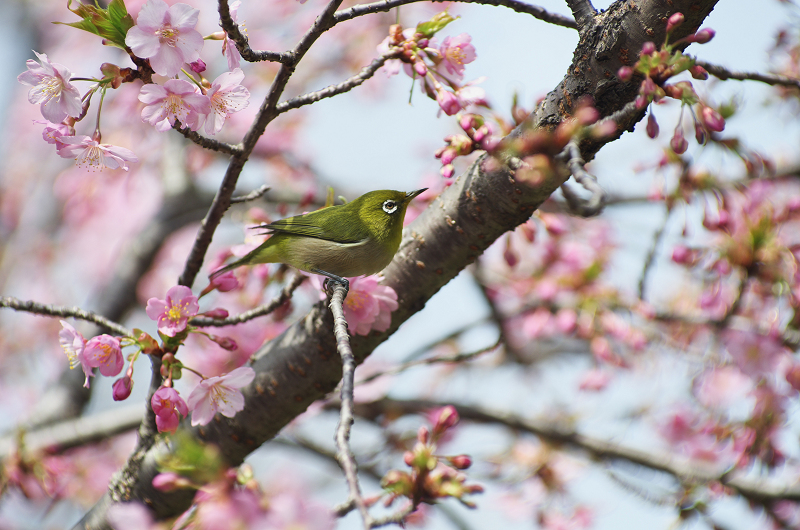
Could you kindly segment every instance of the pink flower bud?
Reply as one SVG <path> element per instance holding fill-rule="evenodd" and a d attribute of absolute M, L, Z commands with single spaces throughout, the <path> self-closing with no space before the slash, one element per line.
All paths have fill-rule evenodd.
<path fill-rule="evenodd" d="M 239 283 L 233 272 L 234 271 L 228 271 L 223 274 L 217 276 L 212 279 L 210 285 L 212 286 L 220 292 L 228 292 L 239 287 Z"/>
<path fill-rule="evenodd" d="M 422 425 L 418 430 L 417 436 L 417 440 L 421 443 L 425 444 L 428 443 L 429 438 L 430 434 L 429 430 L 426 426 Z"/>
<path fill-rule="evenodd" d="M 230 313 L 226 309 L 220 308 L 217 308 L 210 310 L 203 313 L 203 316 L 214 319 L 224 319 L 228 317 Z"/>
<path fill-rule="evenodd" d="M 427 75 L 428 69 L 425 63 L 421 60 L 418 60 L 414 62 L 414 70 L 420 77 L 424 77 Z"/>
<path fill-rule="evenodd" d="M 451 116 L 456 114 L 461 110 L 461 106 L 457 98 L 453 93 L 443 89 L 442 89 L 437 92 L 436 100 L 440 107 L 447 115 Z"/>
<path fill-rule="evenodd" d="M 635 105 L 638 110 L 642 110 L 647 106 L 649 102 L 645 96 L 639 95 L 635 100 Z"/>
<path fill-rule="evenodd" d="M 677 245 L 673 250 L 672 257 L 672 261 L 679 264 L 687 265 L 691 263 L 694 258 L 694 254 L 692 250 L 687 247 L 683 245 Z"/>
<path fill-rule="evenodd" d="M 202 59 L 197 59 L 197 60 L 189 64 L 192 71 L 198 74 L 200 74 L 206 70 L 206 65 Z"/>
<path fill-rule="evenodd" d="M 413 465 L 414 459 L 414 454 L 410 451 L 405 451 L 403 455 L 403 459 L 405 464 L 409 466 Z"/>
<path fill-rule="evenodd" d="M 633 75 L 633 69 L 628 66 L 622 66 L 618 71 L 618 76 L 621 80 L 625 82 L 630 81 Z"/>
<path fill-rule="evenodd" d="M 474 119 L 472 114 L 465 114 L 460 117 L 459 122 L 460 127 L 466 132 L 467 132 L 474 127 Z"/>
<path fill-rule="evenodd" d="M 675 13 L 669 17 L 666 30 L 668 33 L 672 32 L 675 28 L 679 27 L 684 21 L 684 15 L 679 12 Z"/>
<path fill-rule="evenodd" d="M 121 401 L 126 399 L 130 396 L 132 389 L 133 383 L 131 377 L 126 375 L 114 382 L 112 389 L 112 393 L 114 401 Z"/>
<path fill-rule="evenodd" d="M 594 107 L 590 106 L 583 106 L 576 111 L 575 116 L 576 120 L 582 125 L 590 125 L 594 123 L 599 119 L 600 115 L 598 111 Z"/>
<path fill-rule="evenodd" d="M 692 40 L 697 43 L 702 44 L 709 42 L 715 35 L 715 30 L 709 28 L 705 28 L 695 33 Z"/>
<path fill-rule="evenodd" d="M 152 486 L 160 491 L 166 492 L 173 491 L 177 489 L 191 486 L 191 482 L 177 473 L 171 472 L 165 472 L 157 475 L 153 479 Z"/>
<path fill-rule="evenodd" d="M 680 127 L 675 129 L 675 133 L 670 141 L 671 147 L 676 154 L 682 154 L 686 151 L 688 147 L 688 143 L 686 140 Z"/>
<path fill-rule="evenodd" d="M 701 111 L 701 117 L 705 125 L 710 131 L 717 132 L 721 132 L 725 126 L 725 120 L 716 110 L 708 106 L 704 106 Z"/>
<path fill-rule="evenodd" d="M 467 455 L 459 455 L 455 456 L 446 458 L 450 464 L 457 469 L 462 470 L 467 469 L 471 466 L 472 462 L 471 458 Z"/>
<path fill-rule="evenodd" d="M 235 351 L 238 347 L 237 343 L 232 339 L 228 337 L 221 336 L 209 335 L 210 339 L 224 349 L 230 351 Z"/>
<path fill-rule="evenodd" d="M 690 73 L 694 79 L 703 80 L 707 80 L 709 76 L 708 72 L 705 68 L 699 65 L 696 65 L 690 68 Z"/>
<path fill-rule="evenodd" d="M 646 128 L 647 135 L 651 138 L 654 139 L 658 136 L 659 132 L 659 127 L 652 111 L 649 113 Z"/>
<path fill-rule="evenodd" d="M 645 42 L 642 48 L 641 55 L 650 55 L 655 52 L 656 48 L 654 43 L 650 41 L 646 41 L 648 42 Z"/>
<path fill-rule="evenodd" d="M 454 174 L 454 167 L 452 164 L 448 164 L 444 166 L 443 166 L 440 171 L 441 175 L 445 178 L 451 178 Z"/>
<path fill-rule="evenodd" d="M 445 148 L 440 157 L 441 161 L 443 165 L 447 165 L 451 164 L 457 155 L 456 150 L 451 147 Z"/>
<path fill-rule="evenodd" d="M 561 333 L 566 334 L 572 333 L 575 329 L 577 324 L 577 314 L 573 309 L 561 308 L 556 314 L 555 319 L 556 327 Z"/>
<path fill-rule="evenodd" d="M 504 259 L 509 268 L 513 268 L 519 263 L 519 258 L 517 254 L 512 247 L 510 243 L 510 239 L 508 239 L 503 254 Z"/>
<path fill-rule="evenodd" d="M 706 135 L 705 130 L 700 122 L 695 122 L 695 137 L 699 145 L 705 144 L 706 139 Z"/>
<path fill-rule="evenodd" d="M 435 420 L 434 423 L 434 433 L 440 435 L 457 424 L 459 420 L 459 416 L 456 410 L 451 404 L 438 410 L 434 415 Z"/>

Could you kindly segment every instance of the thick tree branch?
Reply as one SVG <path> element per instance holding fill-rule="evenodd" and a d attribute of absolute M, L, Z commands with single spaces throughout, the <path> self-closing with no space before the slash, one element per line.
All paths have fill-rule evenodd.
<path fill-rule="evenodd" d="M 573 14 L 577 23 L 579 31 L 581 31 L 592 24 L 596 11 L 590 0 L 566 0 L 566 2 Z"/>

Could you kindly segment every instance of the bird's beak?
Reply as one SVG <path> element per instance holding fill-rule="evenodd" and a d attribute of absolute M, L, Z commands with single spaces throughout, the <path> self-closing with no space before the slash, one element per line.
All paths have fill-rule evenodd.
<path fill-rule="evenodd" d="M 423 188 L 414 191 L 408 192 L 406 194 L 405 202 L 407 203 L 411 201 L 411 200 L 427 190 L 429 188 Z"/>

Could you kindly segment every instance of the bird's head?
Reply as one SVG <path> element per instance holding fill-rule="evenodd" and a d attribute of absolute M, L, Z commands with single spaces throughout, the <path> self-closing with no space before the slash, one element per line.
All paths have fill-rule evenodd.
<path fill-rule="evenodd" d="M 380 238 L 395 238 L 399 240 L 407 207 L 411 200 L 428 189 L 424 188 L 409 192 L 389 190 L 379 190 L 366 193 L 354 201 L 358 210 L 359 219 L 368 226 L 371 233 Z"/>

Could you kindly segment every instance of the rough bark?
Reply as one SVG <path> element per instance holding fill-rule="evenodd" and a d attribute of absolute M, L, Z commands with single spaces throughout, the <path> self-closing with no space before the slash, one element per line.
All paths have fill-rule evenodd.
<path fill-rule="evenodd" d="M 523 223 L 562 184 L 563 178 L 556 176 L 534 187 L 516 182 L 509 171 L 495 169 L 482 158 L 440 195 L 406 230 L 399 253 L 384 273 L 386 284 L 397 290 L 400 307 L 392 316 L 392 325 L 387 332 L 352 338 L 352 348 L 360 363 L 437 292 L 503 234 Z M 333 335 L 332 316 L 322 301 L 278 338 L 264 345 L 256 354 L 253 364 L 258 376 L 245 391 L 246 407 L 233 419 L 218 417 L 206 427 L 188 430 L 201 439 L 218 445 L 232 465 L 240 464 L 245 457 L 271 438 L 315 401 L 333 390 L 341 379 L 341 365 Z M 580 40 L 566 76 L 530 116 L 523 127 L 553 127 L 571 115 L 583 96 L 591 96 L 602 116 L 613 115 L 636 97 L 639 81 L 623 82 L 615 75 L 620 66 L 633 64 L 644 41 L 663 42 L 667 17 L 680 10 L 687 18 L 675 39 L 694 31 L 711 11 L 718 0 L 629 0 L 616 2 L 607 11 L 579 19 Z M 77 528 L 106 528 L 105 511 L 113 501 L 140 500 L 150 506 L 158 517 L 175 516 L 189 507 L 193 492 L 182 491 L 166 494 L 152 489 L 151 480 L 157 473 L 155 461 L 169 449 L 163 444 L 156 444 L 123 474 L 114 478 L 110 491 L 86 516 Z M 585 141 L 581 145 L 584 159 L 588 160 L 610 139 Z M 625 117 L 616 138 L 642 118 L 641 114 Z"/>

